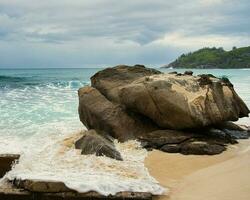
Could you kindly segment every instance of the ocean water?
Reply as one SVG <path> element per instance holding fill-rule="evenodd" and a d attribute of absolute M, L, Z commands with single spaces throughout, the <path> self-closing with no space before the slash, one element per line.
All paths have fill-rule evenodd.
<path fill-rule="evenodd" d="M 18 179 L 25 179 L 63 182 L 70 188 L 79 192 L 96 191 L 104 195 L 113 194 L 122 191 L 147 192 L 154 194 L 160 194 L 168 190 L 161 187 L 155 179 L 151 177 L 147 169 L 144 165 L 144 160 L 147 155 L 146 150 L 141 148 L 139 144 L 135 141 L 130 141 L 122 144 L 115 142 L 116 148 L 120 151 L 124 161 L 122 162 L 105 157 L 97 157 L 93 155 L 80 155 L 80 151 L 73 147 L 74 140 L 80 137 L 79 132 L 85 129 L 78 117 L 78 102 L 77 89 L 90 83 L 90 76 L 101 69 L 42 69 L 36 70 L 24 69 L 22 70 L 0 70 L 0 153 L 16 153 L 21 154 L 18 164 L 14 165 L 11 171 L 3 178 L 3 182 L 7 179 L 11 180 Z"/>
<path fill-rule="evenodd" d="M 23 151 L 27 148 L 30 149 L 31 145 L 38 145 L 35 143 L 28 142 L 28 140 L 36 136 L 41 139 L 52 135 L 65 134 L 83 129 L 83 125 L 80 123 L 77 112 L 78 101 L 77 94 L 77 89 L 89 83 L 89 77 L 99 69 L 96 69 L 20 69 L 0 69 L 0 136 L 4 144 L 3 144 L 0 152 L 14 152 L 12 153 Z"/>
<path fill-rule="evenodd" d="M 85 128 L 79 121 L 77 108 L 78 104 L 77 89 L 83 86 L 90 84 L 90 77 L 101 68 L 91 68 L 89 69 L 0 69 L 0 136 L 1 140 L 0 149 L 0 153 L 18 153 L 22 155 L 20 161 L 6 177 L 12 179 L 17 178 L 24 179 L 28 178 L 33 179 L 56 181 L 63 181 L 69 187 L 78 191 L 85 192 L 90 190 L 94 190 L 106 195 L 110 193 L 114 193 L 125 190 L 140 191 L 146 191 L 156 194 L 161 194 L 164 190 L 149 174 L 143 163 L 146 153 L 136 142 L 130 142 L 123 144 L 116 143 L 116 145 L 121 151 L 125 161 L 122 163 L 108 158 L 91 156 L 80 156 L 78 152 L 72 148 L 72 141 L 65 145 L 65 138 L 72 137 L 76 137 L 79 132 Z M 250 108 L 250 70 L 236 69 L 224 70 L 212 69 L 210 70 L 193 70 L 195 74 L 210 73 L 220 77 L 225 76 L 229 78 L 234 85 L 236 91 Z M 244 118 L 239 123 L 250 124 L 249 118 Z M 166 72 L 174 71 L 169 69 L 160 69 Z M 186 70 L 182 69 L 177 71 L 182 72 Z"/>

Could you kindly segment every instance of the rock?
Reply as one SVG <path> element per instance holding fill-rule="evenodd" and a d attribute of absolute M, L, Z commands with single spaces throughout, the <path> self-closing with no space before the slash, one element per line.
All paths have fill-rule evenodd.
<path fill-rule="evenodd" d="M 179 144 L 167 144 L 163 145 L 160 149 L 161 151 L 171 153 L 179 153 L 181 149 Z"/>
<path fill-rule="evenodd" d="M 9 179 L 3 179 L 1 180 L 0 189 L 0 199 L 5 200 L 34 200 L 34 195 L 32 199 L 32 196 L 30 192 L 26 190 L 18 188 L 12 184 L 13 183 L 7 180 Z"/>
<path fill-rule="evenodd" d="M 148 76 L 156 74 L 161 74 L 161 72 L 157 70 L 148 68 L 144 68 L 146 67 L 142 65 L 129 66 L 123 65 L 119 65 L 111 68 L 107 68 L 98 72 L 93 76 L 91 78 L 91 86 L 99 90 L 107 99 L 111 100 L 115 100 L 117 97 L 118 92 L 120 86 L 125 86 L 123 85 L 129 84 L 133 81 L 139 78 L 145 78 Z"/>
<path fill-rule="evenodd" d="M 186 71 L 185 70 L 184 75 L 188 75 L 192 76 L 193 74 L 193 72 L 191 71 Z"/>
<path fill-rule="evenodd" d="M 93 191 L 88 192 L 84 193 L 79 193 L 70 189 L 66 187 L 63 190 L 61 182 L 48 182 L 44 181 L 44 182 L 40 181 L 24 180 L 25 181 L 20 180 L 15 182 L 8 182 L 1 184 L 0 189 L 0 199 L 9 200 L 38 200 L 61 200 L 66 199 L 75 200 L 92 199 L 96 199 L 100 200 L 105 199 L 111 199 L 122 200 L 126 199 L 137 200 L 152 200 L 152 194 L 144 192 L 120 192 L 114 195 L 105 196 Z M 65 192 L 57 192 L 59 188 Z M 26 182 L 23 184 L 20 182 Z M 44 187 L 48 187 L 48 191 L 46 188 Z M 32 186 L 34 183 L 35 187 Z M 39 187 L 36 185 L 40 185 Z M 19 182 L 19 184 L 16 183 Z"/>
<path fill-rule="evenodd" d="M 73 191 L 67 187 L 63 182 L 49 182 L 36 180 L 32 180 L 26 179 L 28 180 L 14 180 L 13 183 L 16 187 L 25 189 L 26 190 L 33 192 L 44 192 L 51 193 L 66 192 Z"/>
<path fill-rule="evenodd" d="M 220 153 L 226 149 L 225 145 L 231 142 L 231 139 L 227 137 L 226 133 L 220 130 L 216 129 L 209 129 L 202 132 L 191 132 L 171 130 L 159 130 L 148 133 L 145 135 L 138 138 L 142 143 L 145 148 L 149 149 L 153 148 L 158 149 L 165 152 L 172 153 L 192 154 L 201 155 L 211 155 Z"/>
<path fill-rule="evenodd" d="M 81 153 L 82 154 L 88 155 L 89 154 L 94 154 L 97 156 L 105 156 L 118 160 L 123 160 L 120 153 L 116 149 L 112 141 L 109 140 L 101 136 L 94 130 L 91 130 L 84 132 L 83 136 L 78 140 L 75 143 L 75 147 L 82 150 Z"/>
<path fill-rule="evenodd" d="M 225 146 L 217 144 L 209 144 L 208 142 L 204 141 L 195 141 L 191 142 L 185 143 L 181 146 L 181 148 L 180 152 L 183 154 L 187 154 L 204 155 L 213 155 L 222 153 L 226 148 Z"/>
<path fill-rule="evenodd" d="M 138 139 L 142 142 L 144 142 L 144 146 L 147 147 L 153 147 L 158 149 L 167 144 L 179 144 L 185 141 L 194 137 L 195 137 L 195 135 L 191 133 L 173 130 L 158 130 L 151 132 L 139 137 Z"/>
<path fill-rule="evenodd" d="M 225 122 L 224 122 L 215 126 L 219 129 L 237 130 L 240 131 L 248 131 L 248 130 L 247 126 L 243 125 L 239 125 L 229 121 Z"/>
<path fill-rule="evenodd" d="M 217 78 L 211 74 L 201 74 L 197 76 L 200 77 L 197 81 L 198 81 L 200 86 L 203 86 L 212 84 L 212 82 L 211 78 Z"/>
<path fill-rule="evenodd" d="M 79 98 L 79 113 L 80 119 L 85 126 L 89 129 L 95 129 L 99 133 L 109 135 L 121 141 L 125 141 L 129 139 L 135 139 L 137 135 L 155 130 L 157 129 L 156 125 L 153 125 L 149 120 L 144 117 L 136 115 L 131 113 L 127 113 L 120 105 L 112 103 L 96 89 L 92 87 L 86 86 L 87 87 L 80 88 L 78 92 Z"/>
<path fill-rule="evenodd" d="M 189 154 L 206 154 L 210 155 L 219 153 L 225 150 L 228 143 L 235 144 L 237 138 L 245 138 L 250 135 L 248 127 L 240 126 L 227 121 L 236 121 L 241 117 L 248 116 L 250 111 L 234 90 L 232 83 L 226 78 L 217 78 L 210 74 L 202 74 L 194 77 L 192 71 L 186 71 L 183 75 L 176 72 L 165 74 L 153 69 L 149 69 L 142 65 L 128 66 L 124 65 L 120 65 L 115 67 L 102 70 L 91 77 L 91 81 L 92 87 L 87 86 L 79 89 L 79 112 L 80 118 L 84 125 L 89 129 L 95 129 L 97 133 L 105 137 L 110 136 L 117 139 L 121 142 L 131 139 L 139 139 L 144 147 L 148 149 L 154 148 L 167 152 Z"/>
<path fill-rule="evenodd" d="M 247 126 L 241 125 L 236 124 L 232 122 L 224 122 L 218 125 L 217 124 L 217 128 L 224 132 L 227 136 L 233 139 L 248 139 L 250 136 L 249 131 Z"/>
<path fill-rule="evenodd" d="M 169 72 L 169 74 L 177 74 L 177 71 L 172 71 L 174 72 Z"/>
<path fill-rule="evenodd" d="M 226 129 L 224 129 L 222 130 L 232 138 L 235 139 L 248 139 L 249 137 L 249 133 L 248 131 L 232 130 Z"/>
<path fill-rule="evenodd" d="M 117 67 L 106 69 L 99 72 L 91 78 L 92 86 L 96 88 L 109 99 L 124 106 L 127 110 L 131 110 L 147 117 L 154 121 L 157 125 L 163 129 L 178 129 L 197 128 L 217 124 L 226 121 L 234 121 L 241 117 L 248 116 L 249 110 L 244 103 L 236 93 L 232 85 L 211 75 L 189 76 L 177 76 L 173 74 L 163 74 L 157 71 L 139 67 L 117 66 Z"/>
<path fill-rule="evenodd" d="M 20 155 L 16 154 L 0 154 L 0 178 L 4 176 L 10 169 L 11 171 L 12 164 L 19 159 Z"/>
<path fill-rule="evenodd" d="M 216 143 L 226 144 L 228 143 L 233 144 L 237 144 L 238 142 L 234 139 L 236 138 L 230 137 L 232 136 L 228 134 L 224 131 L 219 129 L 214 128 L 210 128 L 210 129 L 204 131 L 207 136 L 209 136 L 206 138 L 213 138 L 214 141 L 216 141 Z"/>

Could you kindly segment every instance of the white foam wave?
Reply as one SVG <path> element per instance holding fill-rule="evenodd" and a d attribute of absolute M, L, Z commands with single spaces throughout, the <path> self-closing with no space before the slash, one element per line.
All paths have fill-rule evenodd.
<path fill-rule="evenodd" d="M 250 126 L 250 118 L 248 117 L 243 117 L 245 118 L 241 118 L 236 122 L 239 124 Z"/>
<path fill-rule="evenodd" d="M 98 157 L 94 155 L 80 155 L 80 151 L 75 149 L 73 145 L 74 140 L 68 139 L 64 140 L 66 135 L 53 135 L 49 134 L 46 139 L 38 142 L 33 137 L 33 140 L 36 144 L 41 143 L 42 146 L 35 150 L 35 146 L 31 147 L 31 151 L 26 151 L 21 157 L 18 164 L 13 167 L 13 168 L 5 177 L 11 180 L 16 179 L 26 180 L 24 179 L 48 181 L 57 181 L 64 182 L 67 187 L 82 193 L 90 191 L 95 191 L 103 195 L 115 194 L 122 191 L 143 192 L 149 192 L 156 195 L 163 194 L 164 190 L 157 182 L 155 179 L 150 176 L 148 171 L 144 165 L 144 160 L 147 155 L 146 150 L 141 148 L 138 142 L 134 141 L 130 141 L 125 143 L 115 143 L 118 150 L 120 151 L 124 161 L 119 161 L 106 157 Z M 75 138 L 79 137 L 79 135 L 68 135 L 68 137 Z"/>
<path fill-rule="evenodd" d="M 5 92 L 1 95 L 0 105 L 2 108 L 0 118 L 0 134 L 1 138 L 0 149 L 0 153 L 13 153 L 22 154 L 19 163 L 6 175 L 10 180 L 14 178 L 64 182 L 68 187 L 80 192 L 92 191 L 96 191 L 104 195 L 113 194 L 122 191 L 149 192 L 156 194 L 160 194 L 164 191 L 153 178 L 149 174 L 143 163 L 144 159 L 146 155 L 146 151 L 138 147 L 137 143 L 133 142 L 122 144 L 116 143 L 117 148 L 121 151 L 124 161 L 120 162 L 109 158 L 101 157 L 97 157 L 93 155 L 85 156 L 79 154 L 79 151 L 75 150 L 72 144 L 66 144 L 63 142 L 65 138 L 72 136 L 72 133 L 78 132 L 84 128 L 79 120 L 77 112 L 78 97 L 76 91 L 72 89 L 63 87 L 64 88 L 43 88 L 39 87 L 40 90 L 34 89 L 15 89 Z"/>

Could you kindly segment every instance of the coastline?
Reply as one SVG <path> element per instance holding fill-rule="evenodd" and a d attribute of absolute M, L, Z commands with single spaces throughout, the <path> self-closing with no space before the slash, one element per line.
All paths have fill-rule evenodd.
<path fill-rule="evenodd" d="M 109 134 L 111 124 L 115 133 L 115 138 L 118 139 L 122 136 L 127 136 L 135 131 L 152 133 L 151 130 L 162 131 L 154 124 L 148 128 L 144 120 L 139 126 L 133 123 L 133 118 L 124 111 L 123 116 L 110 114 L 115 113 L 121 113 L 114 104 L 101 94 L 103 98 L 98 101 L 94 95 L 89 95 L 92 99 L 87 102 L 83 100 L 82 113 L 91 120 L 87 120 L 79 115 L 81 122 L 77 116 L 77 97 L 76 89 L 81 87 L 87 90 L 80 96 L 87 95 L 89 91 L 95 91 L 98 95 L 100 91 L 96 89 L 88 90 L 88 86 L 90 73 L 83 81 L 77 80 L 76 75 L 81 73 L 77 70 L 68 75 L 66 69 L 64 77 L 54 84 L 49 78 L 44 82 L 37 81 L 23 77 L 17 85 L 12 85 L 12 75 L 8 78 L 10 88 L 3 90 L 3 100 L 0 106 L 4 108 L 2 118 L 2 141 L 2 151 L 17 151 L 23 153 L 18 164 L 5 176 L 10 180 L 37 180 L 45 182 L 45 190 L 31 188 L 14 183 L 14 186 L 34 192 L 41 192 L 48 193 L 51 187 L 54 191 L 55 186 L 49 187 L 48 181 L 59 181 L 65 183 L 66 191 L 69 189 L 83 193 L 94 190 L 103 195 L 115 194 L 120 191 L 145 192 L 158 196 L 164 192 L 160 185 L 170 191 L 167 196 L 154 197 L 155 199 L 170 200 L 184 200 L 192 199 L 196 196 L 200 199 L 211 199 L 218 196 L 210 191 L 216 191 L 212 186 L 219 188 L 223 185 L 230 186 L 229 190 L 241 187 L 241 184 L 231 186 L 228 182 L 223 182 L 229 175 L 222 170 L 234 171 L 233 180 L 241 176 L 244 181 L 244 185 L 250 185 L 248 181 L 244 179 L 249 173 L 243 165 L 247 162 L 246 157 L 250 143 L 241 142 L 237 145 L 231 145 L 235 140 L 230 140 L 228 147 L 226 142 L 211 141 L 207 138 L 194 140 L 188 133 L 176 133 L 172 139 L 170 134 L 165 133 L 166 140 L 156 146 L 150 143 L 151 139 L 161 139 L 161 132 L 154 134 L 159 138 L 148 136 L 149 144 L 155 149 L 170 151 L 175 154 L 156 151 L 148 152 L 137 145 L 114 142 L 114 149 L 121 153 L 123 162 L 104 157 L 97 157 L 93 155 L 83 155 L 79 148 L 75 148 L 75 137 L 79 136 L 77 129 L 82 130 L 83 126 L 92 127 L 97 130 L 104 130 Z M 248 88 L 249 74 L 233 70 L 229 76 L 233 77 L 235 88 L 248 106 L 250 102 Z M 193 77 L 191 71 L 188 75 L 184 72 L 177 75 L 170 75 L 181 82 L 188 79 L 198 82 L 198 88 L 204 84 L 211 84 L 210 76 Z M 172 117 L 165 121 L 173 120 L 177 129 L 182 124 L 186 125 L 181 114 L 177 118 Z M 210 156 L 180 155 L 179 152 L 199 154 L 221 153 L 227 146 L 228 150 L 221 154 Z M 142 101 L 151 98 L 146 91 L 144 96 L 137 102 L 139 106 L 142 102 L 147 105 L 152 101 L 144 102 Z M 189 88 L 184 96 L 192 98 L 201 91 L 189 93 Z M 110 86 L 124 79 L 122 71 L 120 79 L 110 81 Z M 234 160 L 241 164 L 236 170 L 231 168 Z M 163 75 L 156 75 L 150 82 L 162 80 Z M 176 83 L 175 88 L 182 95 L 183 88 Z M 226 73 L 220 70 L 215 73 L 217 77 L 221 77 Z M 184 148 L 178 145 L 187 139 L 189 143 Z M 161 84 L 156 87 L 152 87 L 153 94 L 161 88 Z M 218 82 L 230 90 L 228 82 Z M 234 191 L 235 194 L 240 193 L 250 196 L 246 191 Z M 208 182 L 212 175 L 217 182 Z M 145 113 L 145 116 L 153 116 L 155 112 Z M 103 116 L 113 116 L 110 122 Z M 129 93 L 124 98 L 137 96 Z M 177 106 L 185 103 L 180 103 L 177 97 L 173 102 L 179 102 Z M 87 124 L 94 119 L 95 126 Z M 143 77 L 141 85 L 149 79 Z M 15 76 L 13 80 L 20 80 L 20 76 Z M 139 69 L 143 70 L 144 66 L 134 66 Z M 96 106 L 92 105 L 93 99 L 97 102 Z M 107 104 L 110 109 L 102 110 Z M 246 124 L 241 119 L 238 124 Z M 167 101 L 158 101 L 159 105 Z M 31 76 L 38 76 L 33 71 Z M 112 109 L 116 112 L 105 112 Z M 224 190 L 223 194 L 231 195 Z M 19 119 L 20 113 L 25 114 Z M 160 119 L 155 118 L 155 124 Z M 238 156 L 242 151 L 244 156 Z M 182 119 L 178 123 L 175 119 Z M 165 145 L 167 149 L 160 149 Z M 144 158 L 148 155 L 147 159 L 144 163 Z M 203 192 L 195 194 L 197 190 Z M 26 85 L 27 80 L 31 85 Z M 242 171 L 239 176 L 237 171 Z M 128 66 L 116 66 L 128 68 Z M 154 70 L 155 73 L 163 73 Z M 41 114 L 33 116 L 37 112 Z M 94 116 L 100 116 L 100 120 Z M 142 126 L 142 130 L 136 130 Z M 131 103 L 127 102 L 129 108 Z M 155 179 L 159 181 L 159 186 Z M 45 72 L 44 77 L 48 76 Z M 238 137 L 247 137 L 243 135 Z M 110 77 L 110 73 L 106 74 Z"/>
<path fill-rule="evenodd" d="M 249 199 L 250 195 L 250 147 L 250 139 L 246 140 L 240 140 L 238 144 L 230 146 L 227 151 L 223 152 L 222 154 L 211 156 L 199 156 L 163 153 L 155 150 L 149 153 L 145 161 L 145 164 L 152 176 L 164 187 L 170 188 L 169 194 L 155 198 L 155 200 L 196 200 L 200 199 L 209 200 L 213 199 L 228 200 L 238 199 L 245 200 Z"/>

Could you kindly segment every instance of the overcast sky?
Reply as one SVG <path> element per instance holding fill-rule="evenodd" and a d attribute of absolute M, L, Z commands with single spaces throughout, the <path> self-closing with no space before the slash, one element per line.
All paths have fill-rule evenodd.
<path fill-rule="evenodd" d="M 54 67 L 87 67 L 123 64 L 134 64 L 138 63 L 159 66 L 170 62 L 181 54 L 206 46 L 211 47 L 215 46 L 230 49 L 234 46 L 250 46 L 250 0 L 126 0 L 122 1 L 116 0 L 0 0 L 0 68 L 21 67 L 29 68 Z"/>

